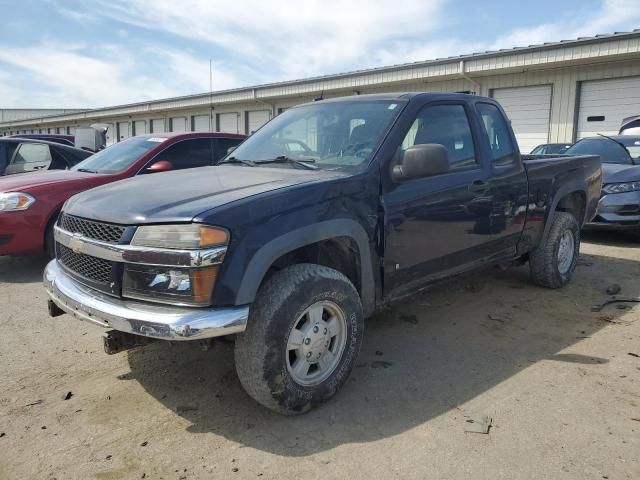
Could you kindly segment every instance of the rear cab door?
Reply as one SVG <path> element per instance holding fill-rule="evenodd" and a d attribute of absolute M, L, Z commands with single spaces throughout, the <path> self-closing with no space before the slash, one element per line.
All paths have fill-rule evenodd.
<path fill-rule="evenodd" d="M 480 120 L 481 133 L 480 145 L 485 151 L 485 156 L 489 159 L 490 169 L 490 174 L 484 187 L 484 194 L 490 201 L 489 223 L 485 226 L 488 230 L 484 233 L 489 236 L 493 244 L 491 249 L 496 255 L 508 257 L 515 255 L 518 242 L 523 231 L 527 208 L 528 188 L 527 176 L 520 155 L 516 140 L 503 109 L 496 103 L 480 98 L 475 104 L 475 109 Z"/>

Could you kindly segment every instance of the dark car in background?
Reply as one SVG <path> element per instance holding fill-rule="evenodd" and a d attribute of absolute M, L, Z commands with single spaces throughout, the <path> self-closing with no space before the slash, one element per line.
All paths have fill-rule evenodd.
<path fill-rule="evenodd" d="M 634 230 L 640 233 L 640 135 L 622 135 L 607 137 L 603 136 L 581 139 L 565 153 L 572 155 L 587 154 L 595 154 L 601 157 L 603 169 L 603 186 L 596 217 L 588 226 L 593 227 L 608 228 L 616 230 Z"/>
<path fill-rule="evenodd" d="M 38 140 L 47 141 L 64 145 L 71 146 L 75 146 L 74 142 L 76 138 L 72 135 L 56 134 L 15 134 L 9 138 L 20 138 Z"/>
<path fill-rule="evenodd" d="M 81 162 L 94 153 L 81 149 L 56 143 L 30 139 L 10 137 L 0 138 L 0 176 L 44 170 L 66 170 Z"/>
<path fill-rule="evenodd" d="M 529 154 L 535 155 L 558 154 L 563 154 L 573 145 L 570 143 L 551 143 L 547 144 L 542 144 L 535 147 Z"/>
<path fill-rule="evenodd" d="M 241 143 L 246 138 L 242 135 L 204 132 L 200 133 L 172 134 L 160 133 L 133 137 L 113 145 L 91 156 L 68 171 L 44 172 L 0 178 L 0 255 L 16 255 L 34 253 L 44 250 L 53 256 L 53 244 L 52 229 L 59 212 L 65 201 L 75 194 L 98 186 L 139 175 L 213 165 L 227 153 L 228 149 Z M 139 195 L 144 196 L 149 192 L 140 191 Z M 90 155 L 85 151 L 80 149 L 81 154 Z"/>

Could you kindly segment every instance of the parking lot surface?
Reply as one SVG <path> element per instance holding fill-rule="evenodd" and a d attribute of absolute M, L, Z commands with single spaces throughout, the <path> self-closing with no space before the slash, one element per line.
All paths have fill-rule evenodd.
<path fill-rule="evenodd" d="M 102 353 L 101 329 L 65 316 L 49 319 L 41 279 L 45 258 L 0 258 L 0 478 L 84 479 L 301 478 L 506 479 L 640 479 L 640 304 L 614 304 L 594 313 L 591 306 L 609 299 L 606 289 L 616 283 L 622 288 L 619 297 L 640 296 L 640 242 L 616 234 L 590 233 L 585 238 L 573 283 L 561 290 L 546 290 L 529 284 L 527 267 L 487 271 L 459 278 L 376 315 L 366 323 L 365 342 L 352 376 L 340 393 L 323 407 L 299 417 L 282 417 L 256 404 L 241 388 L 233 367 L 233 344 L 220 342 L 207 352 L 189 345 L 154 344 L 114 356 Z"/>

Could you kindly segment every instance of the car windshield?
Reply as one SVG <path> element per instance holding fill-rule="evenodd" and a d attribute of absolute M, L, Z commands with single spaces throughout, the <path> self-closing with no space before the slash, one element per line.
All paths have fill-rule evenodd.
<path fill-rule="evenodd" d="M 161 142 L 165 141 L 165 138 L 141 137 L 132 137 L 109 147 L 89 157 L 85 160 L 74 166 L 71 170 L 82 171 L 86 171 L 98 173 L 117 173 L 127 168 L 131 165 L 143 155 L 155 147 Z"/>
<path fill-rule="evenodd" d="M 357 170 L 366 166 L 393 121 L 405 105 L 405 101 L 392 100 L 353 100 L 355 101 L 321 102 L 289 109 L 268 123 L 249 138 L 234 151 L 229 158 L 244 161 L 260 162 L 286 158 L 296 161 L 313 162 L 314 166 L 327 169 Z M 296 162 L 283 163 L 277 166 L 296 167 Z"/>
<path fill-rule="evenodd" d="M 566 151 L 567 154 L 577 155 L 586 154 L 600 155 L 602 163 L 621 164 L 632 164 L 629 149 L 631 147 L 624 148 L 619 144 L 612 140 L 607 138 L 582 139 Z"/>

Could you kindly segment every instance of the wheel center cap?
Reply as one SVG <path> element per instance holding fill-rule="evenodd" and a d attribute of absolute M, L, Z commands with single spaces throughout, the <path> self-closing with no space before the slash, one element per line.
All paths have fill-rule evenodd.
<path fill-rule="evenodd" d="M 328 349 L 330 342 L 330 334 L 326 322 L 322 321 L 319 321 L 312 324 L 308 330 L 303 341 L 303 351 L 305 360 L 309 363 L 316 363 L 324 354 Z"/>

